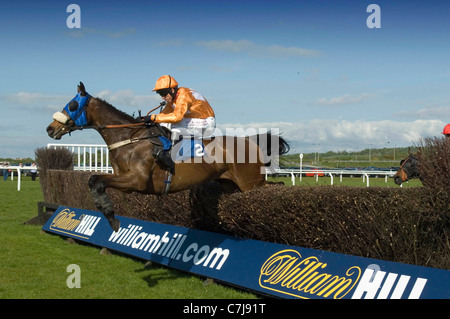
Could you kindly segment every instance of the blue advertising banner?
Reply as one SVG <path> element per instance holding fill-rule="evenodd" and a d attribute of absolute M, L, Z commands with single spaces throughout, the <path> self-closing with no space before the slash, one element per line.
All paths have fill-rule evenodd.
<path fill-rule="evenodd" d="M 214 279 L 263 294 L 284 298 L 349 299 L 450 299 L 450 271 L 391 262 L 323 251 L 240 238 L 204 231 L 117 216 L 121 223 L 120 231 L 114 232 L 100 212 L 60 206 L 44 226 L 43 230 L 84 241 L 180 270 Z"/>

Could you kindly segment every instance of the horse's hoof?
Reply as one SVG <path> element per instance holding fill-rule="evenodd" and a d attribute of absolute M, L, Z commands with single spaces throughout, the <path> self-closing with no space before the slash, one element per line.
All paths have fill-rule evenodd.
<path fill-rule="evenodd" d="M 108 218 L 108 221 L 111 227 L 115 232 L 119 231 L 120 225 L 120 221 L 117 219 L 113 217 L 112 218 Z"/>

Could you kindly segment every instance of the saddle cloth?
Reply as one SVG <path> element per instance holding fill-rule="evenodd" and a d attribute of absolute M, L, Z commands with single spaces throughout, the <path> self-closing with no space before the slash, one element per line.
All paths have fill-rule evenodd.
<path fill-rule="evenodd" d="M 173 154 L 175 154 L 175 159 L 181 161 L 197 157 L 204 157 L 204 145 L 202 141 L 203 140 L 184 138 L 179 142 L 175 144 L 172 150 Z"/>

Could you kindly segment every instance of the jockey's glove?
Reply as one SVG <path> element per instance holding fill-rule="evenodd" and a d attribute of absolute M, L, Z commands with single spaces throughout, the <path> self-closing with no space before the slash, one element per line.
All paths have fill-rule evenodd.
<path fill-rule="evenodd" d="M 141 116 L 141 121 L 145 122 L 146 124 L 153 123 L 153 119 L 152 121 L 151 116 L 143 116 L 142 118 Z"/>

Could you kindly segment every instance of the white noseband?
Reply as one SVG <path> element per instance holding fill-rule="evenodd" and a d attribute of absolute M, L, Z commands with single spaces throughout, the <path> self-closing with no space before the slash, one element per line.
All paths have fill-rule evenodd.
<path fill-rule="evenodd" d="M 69 118 L 63 113 L 58 111 L 53 114 L 53 119 L 57 121 L 62 124 L 66 124 L 66 122 L 67 122 Z"/>

